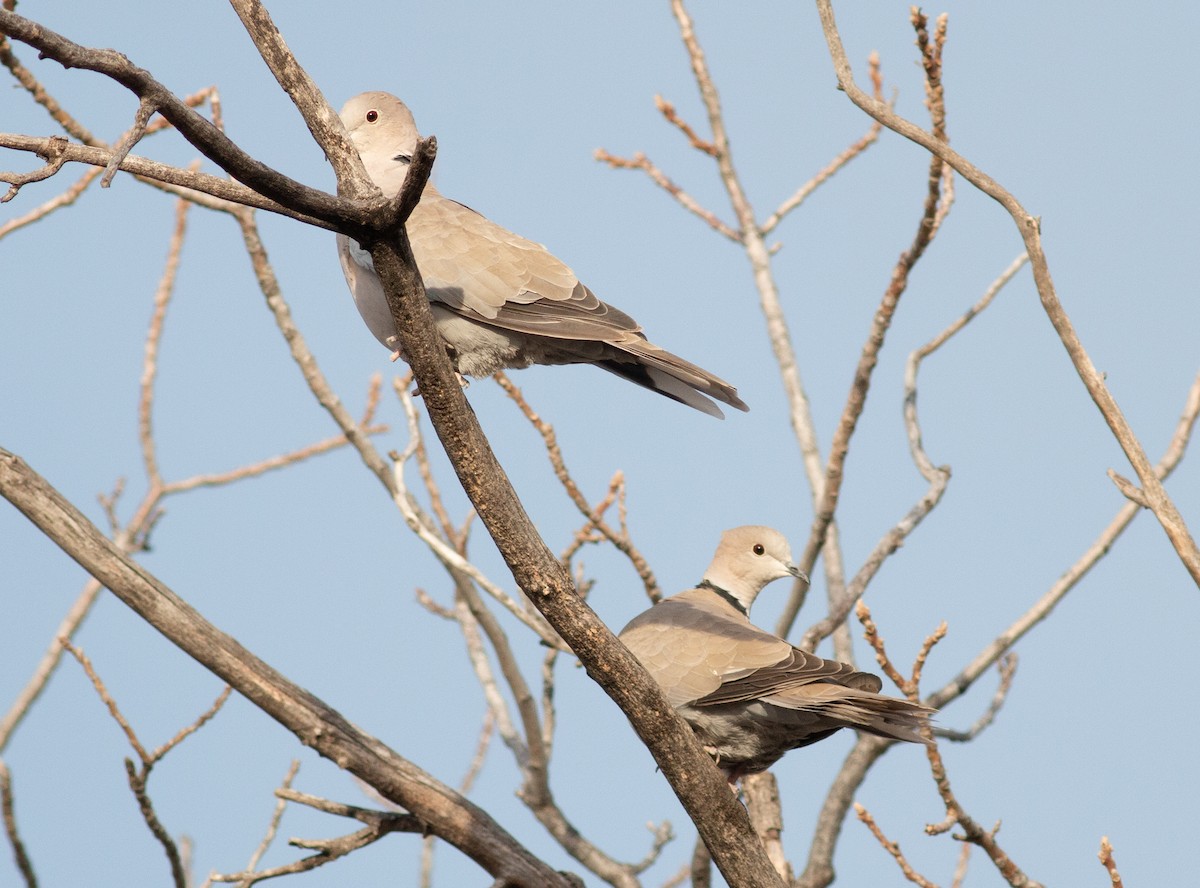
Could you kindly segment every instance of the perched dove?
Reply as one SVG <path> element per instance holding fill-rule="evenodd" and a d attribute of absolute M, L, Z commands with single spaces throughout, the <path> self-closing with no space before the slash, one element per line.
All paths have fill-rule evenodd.
<path fill-rule="evenodd" d="M 748 409 L 730 384 L 649 342 L 633 318 L 597 299 L 566 265 L 541 246 L 510 232 L 463 205 L 443 196 L 429 183 L 405 227 L 430 300 L 437 328 L 460 375 L 483 377 L 503 368 L 522 368 L 535 364 L 590 363 L 718 418 L 724 415 L 709 397 L 744 411 Z M 340 114 L 373 182 L 389 197 L 399 194 L 419 136 L 411 112 L 400 100 L 384 92 L 369 92 L 349 100 Z M 374 336 L 399 356 L 394 321 L 369 253 L 347 236 L 336 238 L 343 270 L 359 312 Z"/>
<path fill-rule="evenodd" d="M 883 684 L 876 675 L 855 671 L 850 665 L 820 659 L 751 624 L 747 613 L 759 593 L 768 583 L 785 576 L 803 576 L 793 562 L 787 541 L 779 532 L 764 526 L 745 526 L 726 531 L 699 586 L 661 601 L 632 620 L 618 636 L 661 686 L 669 702 L 680 712 L 733 785 L 741 776 L 766 770 L 788 751 L 817 742 L 846 726 L 897 741 L 925 742 L 918 732 L 934 710 L 919 704 L 878 694 Z"/>

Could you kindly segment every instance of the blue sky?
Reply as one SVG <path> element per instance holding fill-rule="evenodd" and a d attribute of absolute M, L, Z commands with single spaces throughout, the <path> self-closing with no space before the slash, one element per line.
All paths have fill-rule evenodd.
<path fill-rule="evenodd" d="M 556 252 L 597 294 L 638 318 L 653 341 L 734 382 L 752 410 L 719 423 L 590 368 L 532 368 L 513 377 L 556 431 L 577 481 L 595 499 L 618 468 L 626 474 L 631 531 L 668 591 L 695 583 L 723 529 L 748 522 L 775 525 L 801 547 L 811 518 L 808 492 L 745 257 L 635 172 L 612 171 L 591 159 L 594 149 L 646 153 L 702 203 L 732 222 L 715 169 L 654 111 L 658 92 L 700 129 L 705 118 L 667 3 L 481 5 L 451 1 L 433 5 L 284 3 L 271 10 L 294 52 L 335 106 L 364 89 L 385 89 L 407 100 L 423 133 L 439 137 L 439 189 Z M 1065 308 L 1153 461 L 1166 448 L 1197 366 L 1197 128 L 1177 96 L 1190 79 L 1197 10 L 1177 3 L 1132 22 L 1123 8 L 951 3 L 945 79 L 951 143 L 1041 216 L 1047 254 Z M 997 723 L 974 743 L 944 749 L 958 797 L 1032 877 L 1048 884 L 1106 884 L 1094 854 L 1109 834 L 1127 885 L 1163 884 L 1188 867 L 1200 773 L 1174 675 L 1187 675 L 1200 600 L 1157 524 L 1145 513 L 1050 618 L 1020 643 L 1017 682 Z M 258 479 L 170 499 L 143 563 L 226 632 L 441 780 L 457 784 L 471 757 L 484 707 L 456 629 L 417 606 L 415 588 L 448 602 L 449 583 L 348 449 Z M 1124 502 L 1104 471 L 1131 472 L 1052 331 L 1025 270 L 969 328 L 924 364 L 920 400 L 926 449 L 954 472 L 944 501 L 877 576 L 866 596 L 882 632 L 902 661 L 943 618 L 950 631 L 926 667 L 928 688 L 938 687 L 1023 612 L 1075 561 Z M 101 525 L 98 496 L 126 477 L 123 518 L 144 493 L 135 423 L 142 343 L 172 226 L 174 203 L 125 176 L 107 190 L 91 188 L 75 207 L 0 240 L 0 445 L 21 455 Z M 328 437 L 334 426 L 308 394 L 256 289 L 232 219 L 195 210 L 163 341 L 155 423 L 166 478 L 227 470 Z M 921 149 L 889 133 L 780 226 L 774 269 L 825 453 L 871 316 L 920 214 L 927 158 Z M 124 740 L 75 664 L 67 662 L 7 749 L 22 830 L 43 884 L 144 885 L 168 873 L 123 781 Z M 691 4 L 724 107 L 735 160 L 761 219 L 869 125 L 837 89 L 814 10 L 805 4 Z M 966 309 L 1022 249 L 1014 226 L 999 206 L 959 180 L 956 206 L 901 301 L 850 456 L 838 520 L 851 572 L 926 488 L 907 455 L 901 411 L 905 357 Z M 313 186 L 333 187 L 329 169 L 228 7 L 148 17 L 144 6 L 25 1 L 19 11 L 85 45 L 116 47 L 179 93 L 217 84 L 230 136 L 264 161 Z M 239 698 L 156 769 L 149 788 L 167 828 L 194 838 L 196 874 L 239 869 L 258 842 L 291 757 L 302 759 L 298 789 L 360 804 L 358 788 Z M 565 659 L 556 684 L 560 726 L 551 780 L 567 816 L 615 857 L 639 859 L 650 843 L 644 822 L 671 819 L 679 836 L 645 880 L 658 885 L 691 853 L 692 829 L 619 711 Z M 328 233 L 264 215 L 261 231 L 300 329 L 345 403 L 358 414 L 371 373 L 397 371 L 354 313 Z M 77 636 L 148 746 L 159 744 L 206 708 L 221 685 L 108 595 Z M 13 509 L 0 509 L 0 708 L 17 694 L 86 577 Z M 922 753 L 910 747 L 889 752 L 858 796 L 928 878 L 949 883 L 958 846 L 920 828 L 943 817 Z M 547 543 L 560 551 L 580 522 L 555 482 L 537 437 L 492 382 L 476 381 L 467 394 Z M 837 5 L 843 39 L 860 80 L 875 49 L 902 114 L 926 123 L 907 4 Z M 785 848 L 800 867 L 818 805 L 853 738 L 840 736 L 789 756 L 775 769 L 784 794 Z M 137 104 L 129 93 L 90 72 L 66 71 L 19 46 L 16 53 L 69 109 L 106 139 L 125 131 Z M 516 767 L 497 741 L 472 796 L 554 866 L 579 870 L 514 798 Z M 418 842 L 400 835 L 295 882 L 307 886 L 416 884 Z M 635 574 L 614 553 L 588 551 L 592 606 L 616 629 L 645 606 Z M 858 823 L 848 822 L 836 862 L 840 884 L 902 884 L 898 870 Z M 0 98 L 3 131 L 52 135 L 54 124 L 16 87 Z M 1167 484 L 1185 518 L 1200 523 L 1200 469 L 1190 456 Z M 436 885 L 486 884 L 486 875 L 451 848 L 438 849 Z M 310 837 L 348 833 L 350 824 L 299 809 L 288 812 L 280 833 Z M 996 679 L 989 677 L 939 718 L 962 729 L 985 708 Z M 0 225 L 64 188 L 62 178 L 26 188 L 0 211 Z M 196 152 L 171 133 L 137 147 L 153 158 L 186 165 Z M 385 397 L 383 451 L 405 445 L 400 406 Z M 511 589 L 491 545 L 477 533 L 472 550 L 488 574 Z M 787 590 L 781 582 L 760 598 L 755 620 L 770 627 Z M 513 626 L 530 677 L 541 658 L 536 645 Z M 970 884 L 1001 884 L 976 853 Z M 454 515 L 466 505 L 438 460 Z M 30 169 L 31 158 L 5 151 L 0 168 Z M 278 846 L 266 863 L 290 861 L 295 850 Z M 17 878 L 5 856 L 0 884 Z"/>

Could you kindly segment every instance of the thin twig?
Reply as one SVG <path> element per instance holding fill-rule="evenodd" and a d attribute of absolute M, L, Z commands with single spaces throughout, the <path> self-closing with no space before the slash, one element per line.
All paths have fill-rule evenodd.
<path fill-rule="evenodd" d="M 838 505 L 850 443 L 864 408 L 879 355 L 902 294 L 906 291 L 910 274 L 936 235 L 936 220 L 940 207 L 943 161 L 935 155 L 931 157 L 924 204 L 912 242 L 895 263 L 888 285 L 872 318 L 872 323 L 857 364 L 849 393 L 831 444 L 821 496 L 816 508 L 810 534 L 798 564 L 806 574 L 811 571 L 825 542 L 827 531 Z M 806 632 L 802 646 L 811 649 L 843 620 L 851 608 L 850 594 L 861 595 L 867 585 L 863 582 L 852 592 L 848 589 L 839 596 L 831 596 L 829 614 L 826 620 Z M 778 622 L 777 634 L 786 637 L 798 612 L 800 601 L 798 596 L 792 596 Z M 944 108 L 940 102 L 931 106 L 936 133 L 945 140 Z M 925 52 L 927 86 L 940 74 L 940 58 L 931 59 Z M 930 510 L 940 501 L 940 494 L 936 499 L 926 498 Z M 923 27 L 924 17 L 919 17 L 918 32 Z"/>
<path fill-rule="evenodd" d="M 967 873 L 972 845 L 970 843 L 962 842 L 958 859 L 955 867 L 950 888 L 962 888 Z"/>
<path fill-rule="evenodd" d="M 653 182 L 673 197 L 682 207 L 707 223 L 713 230 L 735 242 L 741 241 L 737 231 L 706 208 L 674 182 L 642 152 L 636 152 L 629 158 L 624 158 L 614 155 L 599 147 L 594 153 L 594 159 L 607 164 L 614 169 L 642 169 Z"/>
<path fill-rule="evenodd" d="M 168 248 L 168 256 L 154 296 L 152 316 L 144 345 L 144 354 L 138 406 L 138 435 L 142 450 L 144 470 L 152 488 L 161 488 L 162 480 L 157 459 L 152 424 L 152 411 L 154 400 L 154 388 L 158 367 L 158 356 L 167 308 L 173 295 L 191 203 L 180 199 L 176 204 L 175 224 Z"/>
<path fill-rule="evenodd" d="M 878 634 L 876 626 L 871 617 L 869 608 L 861 599 L 856 605 L 856 615 L 864 629 L 864 636 L 875 652 L 877 663 L 897 688 L 908 695 L 910 690 L 910 682 L 896 668 L 886 653 L 882 637 Z"/>
<path fill-rule="evenodd" d="M 336 450 L 351 443 L 344 434 L 338 434 L 286 453 L 264 459 L 258 462 L 225 472 L 198 475 L 163 484 L 163 495 L 179 493 L 199 488 L 208 488 L 227 485 L 234 482 L 260 476 L 269 472 L 289 467 L 310 458 Z M 358 426 L 361 434 L 371 437 L 387 433 L 391 428 L 385 424 Z"/>
<path fill-rule="evenodd" d="M 22 216 L 11 219 L 0 225 L 0 239 L 43 218 L 58 209 L 72 205 L 86 189 L 102 172 L 102 168 L 94 167 L 89 169 L 72 185 L 60 194 Z"/>
<path fill-rule="evenodd" d="M 957 731 L 940 727 L 933 729 L 937 737 L 955 742 L 968 742 L 975 739 L 980 733 L 992 724 L 1007 698 L 1010 691 L 1017 667 L 1018 659 L 1016 654 L 1011 651 L 1000 658 L 998 668 L 1000 679 L 998 687 L 987 708 L 975 722 L 965 731 Z"/>
<path fill-rule="evenodd" d="M 473 597 L 469 580 L 456 581 L 456 597 L 453 615 L 463 635 L 468 661 L 471 665 L 501 740 L 512 752 L 518 766 L 524 770 L 530 761 L 529 745 L 519 732 L 509 711 L 507 701 L 501 692 L 483 644 L 479 616 L 486 620 L 488 616 L 477 596 Z M 505 634 L 492 620 L 488 620 L 488 628 L 498 631 L 492 646 L 498 643 L 511 660 L 511 652 Z M 523 682 L 518 671 L 515 678 L 518 683 Z"/>
<path fill-rule="evenodd" d="M 216 715 L 226 702 L 231 694 L 232 686 L 226 685 L 210 707 L 201 714 L 194 722 L 178 731 L 173 737 L 157 748 L 150 754 L 146 764 L 150 765 L 156 763 L 189 736 L 199 730 Z"/>
<path fill-rule="evenodd" d="M 433 472 L 424 438 L 419 423 L 410 428 L 415 434 L 415 449 L 414 453 L 421 479 L 429 498 L 430 507 L 441 526 L 442 533 L 455 547 L 461 553 L 465 552 L 466 542 L 466 527 L 460 532 L 454 525 L 445 506 L 440 489 Z M 393 380 L 393 388 L 399 392 L 406 390 L 411 383 L 411 372 L 402 377 Z"/>
<path fill-rule="evenodd" d="M 926 827 L 927 834 L 933 835 L 945 831 L 952 822 L 962 828 L 965 840 L 981 847 L 991 860 L 1000 874 L 1014 888 L 1042 888 L 1028 877 L 996 842 L 995 836 L 996 830 L 986 831 L 967 813 L 953 792 L 943 760 L 931 726 L 927 724 L 921 730 L 928 743 L 926 749 L 932 775 L 947 812 L 947 819 L 943 823 Z M 863 602 L 858 603 L 859 616 L 867 630 L 867 637 L 876 652 L 878 662 L 885 672 L 910 699 L 915 701 L 920 699 L 919 681 L 922 668 L 930 650 L 946 633 L 945 621 L 925 641 L 915 660 L 911 679 L 901 676 L 886 652 L 883 641 L 870 620 L 869 610 Z"/>
<path fill-rule="evenodd" d="M 251 856 L 244 871 L 251 872 L 256 870 L 263 857 L 276 837 L 288 801 L 277 796 L 276 802 L 265 833 L 263 838 Z M 280 789 L 290 789 L 300 766 L 299 760 L 295 759 L 291 763 L 280 785 Z"/>
<path fill-rule="evenodd" d="M 167 856 L 175 888 L 187 888 L 187 876 L 177 844 L 157 816 L 147 790 L 149 774 L 157 762 L 180 743 L 208 722 L 219 710 L 228 698 L 233 688 L 226 686 L 213 704 L 192 723 L 177 732 L 175 736 L 150 753 L 146 751 L 129 722 L 124 716 L 88 657 L 64 637 L 59 642 L 81 665 L 113 718 L 125 734 L 141 763 L 139 768 L 129 757 L 124 760 L 128 781 L 147 827 L 162 846 Z"/>
<path fill-rule="evenodd" d="M 45 688 L 60 663 L 64 648 L 60 639 L 72 639 L 103 587 L 97 580 L 89 579 L 56 629 L 49 646 L 40 659 L 31 677 L 0 721 L 0 754 L 4 751 L 14 732 Z"/>
<path fill-rule="evenodd" d="M 856 802 L 854 808 L 859 820 L 865 824 L 882 847 L 893 857 L 906 879 L 922 888 L 937 888 L 937 885 L 914 870 L 901 851 L 899 844 L 887 838 L 870 813 L 864 806 Z"/>
<path fill-rule="evenodd" d="M 655 106 L 667 121 L 678 128 L 688 139 L 692 147 L 712 157 L 717 157 L 716 149 L 711 142 L 698 136 L 693 128 L 679 116 L 674 105 L 663 99 L 661 95 L 655 95 Z"/>
<path fill-rule="evenodd" d="M 89 658 L 78 648 L 73 645 L 67 639 L 63 638 L 59 640 L 63 647 L 74 656 L 83 668 L 97 693 L 124 734 L 141 762 L 145 764 L 151 761 L 149 756 L 130 724 L 121 712 L 115 700 L 109 693 L 107 688 L 95 669 Z"/>
<path fill-rule="evenodd" d="M 245 247 L 250 258 L 257 282 L 277 325 L 287 344 L 292 358 L 317 401 L 328 413 L 367 467 L 392 495 L 395 491 L 391 471 L 381 456 L 371 443 L 365 429 L 353 419 L 325 377 L 295 323 L 261 239 L 253 211 L 238 208 L 233 212 L 241 230 Z"/>
<path fill-rule="evenodd" d="M 140 139 L 144 136 L 151 117 L 157 109 L 155 103 L 146 97 L 142 97 L 135 115 L 134 123 L 130 129 L 117 144 L 106 168 L 100 184 L 100 188 L 108 188 L 121 163 Z"/>
<path fill-rule="evenodd" d="M 600 518 L 611 500 L 607 498 L 594 508 L 590 505 L 572 478 L 566 466 L 553 426 L 543 420 L 530 406 L 519 389 L 501 371 L 494 376 L 497 382 L 541 436 L 548 456 L 557 478 L 572 502 L 588 521 L 589 525 L 596 528 L 614 547 L 628 558 L 642 582 L 650 599 L 656 602 L 662 595 L 649 564 L 631 540 L 622 518 L 620 531 L 615 530 Z M 610 484 L 610 495 L 616 494 L 616 485 Z M 623 489 L 623 475 L 619 486 Z"/>
<path fill-rule="evenodd" d="M 761 224 L 760 230 L 763 235 L 770 234 L 788 214 L 797 209 L 822 185 L 877 141 L 883 126 L 877 122 L 873 122 L 865 135 L 845 149 L 786 200 Z M 880 58 L 877 52 L 872 52 L 867 59 L 875 97 L 882 100 L 882 79 Z"/>
<path fill-rule="evenodd" d="M 147 791 L 147 781 L 151 765 L 147 763 L 138 769 L 130 758 L 126 758 L 124 762 L 129 784 L 134 794 L 144 820 L 152 834 L 159 842 L 167 856 L 175 888 L 187 888 L 187 877 L 177 845 L 166 828 L 158 817 Z"/>
<path fill-rule="evenodd" d="M 855 82 L 834 18 L 831 0 L 817 0 L 818 12 L 839 84 L 853 103 L 884 125 L 915 142 L 952 167 L 970 183 L 1002 205 L 1012 218 L 1024 242 L 1042 305 L 1084 385 L 1136 473 L 1151 508 L 1183 564 L 1196 583 L 1200 585 L 1200 552 L 1184 520 L 1163 486 L 1140 443 L 1079 338 L 1056 292 L 1040 237 L 1040 219 L 1029 214 L 1017 199 L 993 179 L 950 148 L 945 141 L 913 124 L 865 93 Z"/>
<path fill-rule="evenodd" d="M 1101 862 L 1109 874 L 1112 888 L 1123 888 L 1123 882 L 1117 868 L 1113 855 L 1113 849 L 1107 836 L 1103 836 L 1101 842 L 1100 851 L 1098 855 Z"/>
<path fill-rule="evenodd" d="M 963 831 L 964 840 L 979 846 L 988 856 L 1001 876 L 1014 888 L 1042 888 L 1041 884 L 1028 877 L 997 843 L 994 831 L 985 830 L 967 813 L 954 794 L 938 745 L 934 743 L 927 747 L 926 752 L 935 784 L 946 808 L 948 820 L 956 823 Z M 932 835 L 940 831 L 940 825 L 926 826 L 926 833 Z"/>
<path fill-rule="evenodd" d="M 10 772 L 4 760 L 0 757 L 0 816 L 2 816 L 5 832 L 13 851 L 14 860 L 27 888 L 37 888 L 37 879 L 32 864 L 18 830 L 15 813 L 15 803 Z"/>
<path fill-rule="evenodd" d="M 1034 627 L 1047 618 L 1061 600 L 1109 551 L 1140 510 L 1136 503 L 1126 502 L 1107 526 L 1084 552 L 1029 609 L 1001 633 L 949 682 L 930 696 L 927 701 L 930 706 L 941 709 L 948 702 L 962 694 L 1006 652 Z M 1164 479 L 1176 468 L 1185 453 L 1200 412 L 1200 372 L 1189 387 L 1182 413 L 1167 449 L 1154 470 Z"/>
<path fill-rule="evenodd" d="M 398 393 L 408 421 L 409 442 L 404 451 L 393 455 L 392 488 L 394 502 L 408 526 L 441 562 L 468 577 L 538 635 L 544 643 L 554 647 L 563 647 L 564 643 L 540 615 L 522 608 L 508 593 L 493 582 L 478 568 L 438 535 L 427 520 L 423 520 L 415 501 L 409 492 L 404 477 L 404 466 L 416 451 L 418 435 L 417 416 L 411 397 L 401 388 Z"/>
<path fill-rule="evenodd" d="M 321 840 L 290 839 L 289 845 L 317 852 L 312 855 L 285 865 L 262 871 L 250 869 L 236 873 L 210 875 L 210 882 L 237 882 L 241 888 L 247 888 L 261 881 L 285 875 L 310 871 L 345 856 L 395 832 L 420 833 L 426 828 L 420 819 L 410 814 L 378 811 L 338 803 L 296 791 L 286 786 L 275 791 L 277 798 L 302 804 L 330 814 L 357 819 L 367 825 L 363 829 L 335 839 Z"/>

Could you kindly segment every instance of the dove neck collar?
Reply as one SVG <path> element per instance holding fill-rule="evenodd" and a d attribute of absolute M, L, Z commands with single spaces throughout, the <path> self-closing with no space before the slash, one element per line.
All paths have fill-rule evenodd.
<path fill-rule="evenodd" d="M 726 601 L 744 616 L 748 616 L 748 609 L 736 596 L 727 590 L 718 586 L 707 579 L 703 579 L 699 584 L 699 588 L 703 588 L 713 592 Z"/>

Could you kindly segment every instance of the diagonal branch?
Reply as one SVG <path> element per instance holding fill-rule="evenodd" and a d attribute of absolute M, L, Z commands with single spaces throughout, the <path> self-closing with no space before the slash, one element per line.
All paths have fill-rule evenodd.
<path fill-rule="evenodd" d="M 682 718 L 666 701 L 659 687 L 577 593 L 568 573 L 542 540 L 503 471 L 461 389 L 442 344 L 435 331 L 430 306 L 405 233 L 400 229 L 370 245 L 374 266 L 383 283 L 405 356 L 411 367 L 432 424 L 468 496 L 521 589 L 578 656 L 589 673 L 626 714 L 698 828 L 730 885 L 778 885 L 778 879 L 760 843 L 756 840 L 745 811 L 728 790 L 727 785 Z M 424 183 L 414 161 L 398 202 L 403 203 L 406 193 L 419 192 Z"/>
<path fill-rule="evenodd" d="M 822 548 L 838 505 L 850 443 L 865 405 L 875 367 L 900 299 L 907 288 L 910 274 L 934 238 L 938 229 L 939 208 L 943 203 L 942 186 L 944 165 L 940 158 L 933 156 L 929 167 L 925 200 L 912 243 L 897 259 L 888 285 L 873 316 L 868 336 L 861 350 L 845 405 L 834 435 L 808 540 L 797 564 L 806 575 L 811 571 Z M 835 596 L 832 591 L 828 617 L 805 633 L 803 645 L 807 650 L 833 632 L 849 614 L 853 598 L 860 596 L 874 573 L 873 569 L 868 575 L 861 570 L 851 585 Z M 777 623 L 777 633 L 782 637 L 789 633 L 803 599 L 798 583 Z M 940 55 L 929 50 L 927 43 L 919 40 L 925 62 L 927 88 L 937 84 L 940 96 Z M 936 134 L 944 141 L 946 137 L 944 105 L 940 101 L 929 104 Z M 940 490 L 937 499 L 927 497 L 923 500 L 931 510 L 940 498 Z M 922 16 L 918 21 L 918 34 L 922 33 L 924 21 Z M 893 546 L 882 557 L 895 551 Z"/>
<path fill-rule="evenodd" d="M 939 709 L 963 693 L 1026 634 L 1047 617 L 1067 593 L 1103 558 L 1140 510 L 1137 504 L 1128 501 L 1087 549 L 1031 607 L 982 650 L 975 658 L 944 686 L 929 696 L 927 704 Z M 1200 414 L 1200 372 L 1188 390 L 1184 408 L 1169 446 L 1155 468 L 1157 474 L 1164 479 L 1174 470 L 1183 457 Z"/>
<path fill-rule="evenodd" d="M 339 183 L 350 196 L 364 197 L 374 191 L 358 152 L 353 149 L 345 128 L 307 72 L 298 64 L 268 12 L 259 0 L 229 0 L 259 52 L 278 82 L 300 111 L 311 133 L 333 167 Z"/>
<path fill-rule="evenodd" d="M 865 92 L 856 84 L 835 22 L 831 0 L 816 0 L 819 15 L 839 84 L 853 103 L 885 126 L 917 143 L 950 166 L 974 186 L 1001 204 L 1012 218 L 1025 245 L 1042 305 L 1084 385 L 1139 478 L 1147 501 L 1183 564 L 1196 583 L 1200 585 L 1200 552 L 1186 524 L 1162 484 L 1141 445 L 1080 340 L 1056 293 L 1040 237 L 1040 219 L 1029 214 L 1017 199 L 993 179 L 948 146 L 945 142 L 900 116 Z"/>
<path fill-rule="evenodd" d="M 384 796 L 419 817 L 435 833 L 467 854 L 494 877 L 521 885 L 565 886 L 564 878 L 534 856 L 480 808 L 356 727 L 318 698 L 298 687 L 207 621 L 154 576 L 126 556 L 54 488 L 16 456 L 0 448 L 0 492 L 68 554 L 163 635 L 227 683 L 313 749 L 376 788 Z"/>
<path fill-rule="evenodd" d="M 137 66 L 122 54 L 112 50 L 90 49 L 75 43 L 37 23 L 5 10 L 0 10 L 0 33 L 20 41 L 39 51 L 41 57 L 55 61 L 67 68 L 78 68 L 102 74 L 126 87 L 173 124 L 190 143 L 237 180 L 284 205 L 308 214 L 337 219 L 352 225 L 358 221 L 348 210 L 351 205 L 302 184 L 272 169 L 246 153 L 212 123 L 189 107 L 144 69 Z"/>

